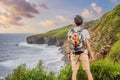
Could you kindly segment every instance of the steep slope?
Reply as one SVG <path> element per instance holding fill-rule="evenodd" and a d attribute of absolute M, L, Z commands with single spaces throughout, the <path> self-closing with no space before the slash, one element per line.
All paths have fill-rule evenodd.
<path fill-rule="evenodd" d="M 118 40 L 112 47 L 109 53 L 106 58 L 106 59 L 111 61 L 120 63 L 120 40 Z"/>
<path fill-rule="evenodd" d="M 95 25 L 90 27 L 89 29 L 91 33 L 92 37 L 91 41 L 94 49 L 97 53 L 98 52 L 99 55 L 100 51 L 102 52 L 106 51 L 105 50 L 106 45 L 109 46 L 107 45 L 111 46 L 117 41 L 120 39 L 120 3 L 119 5 L 114 8 L 114 9 L 103 15 L 100 19 L 101 20 L 96 21 Z M 102 53 L 106 55 L 107 53 L 108 52 L 104 53 Z M 102 48 L 102 51 L 101 50 Z"/>

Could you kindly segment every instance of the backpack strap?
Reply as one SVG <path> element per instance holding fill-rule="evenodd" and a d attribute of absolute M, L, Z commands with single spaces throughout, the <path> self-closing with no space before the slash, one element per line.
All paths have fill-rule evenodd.
<path fill-rule="evenodd" d="M 74 33 L 75 32 L 73 27 L 71 30 L 70 28 L 70 32 Z M 71 38 L 71 35 L 68 37 Z"/>
<path fill-rule="evenodd" d="M 77 31 L 78 32 L 82 32 L 84 29 L 83 28 Z"/>
<path fill-rule="evenodd" d="M 73 34 L 75 32 L 74 28 L 72 28 L 71 31 Z"/>
<path fill-rule="evenodd" d="M 72 33 L 75 33 L 75 31 L 73 27 L 71 30 Z M 82 32 L 84 29 L 83 28 L 77 31 L 78 32 Z"/>
<path fill-rule="evenodd" d="M 80 33 L 83 31 L 83 28 L 77 31 L 79 34 L 80 35 L 81 34 L 81 41 L 80 39 L 79 44 L 82 43 L 83 44 L 82 48 L 84 48 L 84 42 L 83 35 Z"/>
<path fill-rule="evenodd" d="M 83 34 L 82 36 L 82 41 L 84 50 L 85 49 L 87 48 L 86 44 L 83 38 Z M 84 29 L 83 28 L 78 31 L 78 32 L 82 32 Z"/>

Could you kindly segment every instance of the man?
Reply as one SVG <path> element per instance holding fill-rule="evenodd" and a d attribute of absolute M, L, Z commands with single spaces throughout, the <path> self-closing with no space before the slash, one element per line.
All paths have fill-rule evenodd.
<path fill-rule="evenodd" d="M 88 52 L 89 50 L 90 60 L 94 60 L 93 52 L 92 52 L 89 41 L 87 40 L 91 38 L 90 37 L 89 33 L 86 29 L 82 29 L 81 26 L 83 22 L 83 20 L 81 16 L 80 15 L 76 15 L 74 19 L 75 24 L 74 28 L 69 30 L 68 35 L 68 43 L 67 47 L 68 59 L 71 60 L 72 70 L 73 71 L 72 76 L 72 80 L 76 80 L 77 74 L 79 68 L 80 62 L 84 71 L 85 70 L 86 73 L 88 77 L 88 80 L 93 80 L 92 74 L 91 73 L 89 63 Z M 77 33 L 81 34 L 82 38 L 81 36 L 82 41 L 81 42 L 77 42 L 77 39 L 76 40 L 73 36 L 73 34 L 75 31 L 77 36 Z M 77 45 L 82 45 L 83 47 L 81 48 Z M 79 40 L 79 36 L 77 37 Z M 75 47 L 77 48 L 72 48 Z M 80 44 L 77 44 L 78 43 Z M 75 46 L 76 45 L 78 46 Z M 82 50 L 79 50 L 80 49 Z"/>

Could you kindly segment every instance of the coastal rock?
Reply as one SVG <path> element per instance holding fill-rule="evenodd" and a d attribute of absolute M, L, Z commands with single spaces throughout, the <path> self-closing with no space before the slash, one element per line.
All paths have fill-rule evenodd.
<path fill-rule="evenodd" d="M 45 40 L 44 41 L 44 37 L 39 37 L 29 36 L 31 37 L 27 37 L 27 43 L 32 44 L 43 44 Z"/>
<path fill-rule="evenodd" d="M 44 37 L 39 37 L 36 41 L 35 43 L 38 44 L 43 44 L 45 40 L 44 41 Z"/>
<path fill-rule="evenodd" d="M 46 38 L 45 43 L 47 43 L 49 45 L 56 45 L 57 40 L 56 39 L 55 37 L 48 37 L 50 38 Z"/>
<path fill-rule="evenodd" d="M 27 39 L 27 43 L 31 44 L 36 42 L 37 40 L 37 38 L 32 36 L 28 37 L 27 37 L 26 41 Z"/>
<path fill-rule="evenodd" d="M 65 41 L 61 41 L 55 37 L 41 37 L 43 36 L 39 37 L 32 36 L 28 37 L 27 38 L 27 43 L 32 44 L 46 44 L 51 45 L 62 46 L 64 42 Z"/>

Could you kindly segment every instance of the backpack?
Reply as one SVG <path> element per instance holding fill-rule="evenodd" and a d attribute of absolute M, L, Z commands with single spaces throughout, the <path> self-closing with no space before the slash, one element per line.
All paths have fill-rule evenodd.
<path fill-rule="evenodd" d="M 70 37 L 70 50 L 71 48 L 72 52 L 77 53 L 83 53 L 86 48 L 85 44 L 82 33 L 80 33 L 84 30 L 82 29 L 81 29 L 76 32 L 75 31 L 74 29 L 71 29 L 72 35 Z"/>

